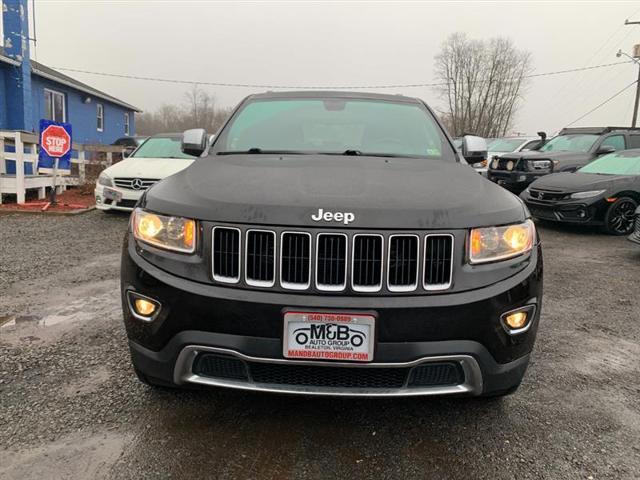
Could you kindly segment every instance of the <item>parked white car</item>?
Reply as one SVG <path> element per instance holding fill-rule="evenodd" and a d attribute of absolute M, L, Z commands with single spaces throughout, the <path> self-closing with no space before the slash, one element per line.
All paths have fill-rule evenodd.
<path fill-rule="evenodd" d="M 182 135 L 166 134 L 159 134 L 147 139 L 128 157 L 106 169 L 101 173 L 97 181 L 95 190 L 96 208 L 105 211 L 114 210 L 131 211 L 142 194 L 155 183 L 188 167 L 196 158 L 182 152 L 181 147 Z"/>

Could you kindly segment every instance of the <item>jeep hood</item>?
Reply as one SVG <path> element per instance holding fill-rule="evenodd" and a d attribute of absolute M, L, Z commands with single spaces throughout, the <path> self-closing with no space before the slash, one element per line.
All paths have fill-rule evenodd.
<path fill-rule="evenodd" d="M 357 156 L 310 155 L 218 155 L 199 159 L 189 168 L 157 184 L 148 191 L 142 202 L 145 208 L 162 213 L 210 221 L 268 225 L 321 227 L 343 229 L 345 225 L 339 222 L 313 221 L 311 217 L 320 209 L 331 212 L 354 213 L 355 219 L 348 228 L 377 229 L 451 229 L 512 223 L 524 220 L 525 211 L 519 198 L 480 176 L 468 165 L 423 159 L 389 158 Z"/>
<path fill-rule="evenodd" d="M 105 174 L 112 178 L 121 177 L 129 178 L 154 179 L 162 179 L 180 171 L 192 164 L 195 160 L 189 159 L 163 158 L 145 158 L 129 157 L 115 164 L 104 170 Z"/>

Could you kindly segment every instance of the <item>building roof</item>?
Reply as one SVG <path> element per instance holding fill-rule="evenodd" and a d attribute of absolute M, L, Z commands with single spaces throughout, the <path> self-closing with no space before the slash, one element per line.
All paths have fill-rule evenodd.
<path fill-rule="evenodd" d="M 19 66 L 21 63 L 9 57 L 4 55 L 4 51 L 1 46 L 0 49 L 0 61 L 15 66 Z"/>
<path fill-rule="evenodd" d="M 102 99 L 136 112 L 142 112 L 139 108 L 126 103 L 112 96 L 98 90 L 69 76 L 63 74 L 53 69 L 31 59 L 31 66 L 33 74 L 37 75 L 73 88 L 88 94 L 89 95 Z"/>

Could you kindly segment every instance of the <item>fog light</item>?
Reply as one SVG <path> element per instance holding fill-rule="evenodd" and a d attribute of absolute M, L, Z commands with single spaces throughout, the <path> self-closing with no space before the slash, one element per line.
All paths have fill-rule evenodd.
<path fill-rule="evenodd" d="M 527 321 L 527 312 L 517 312 L 507 315 L 505 318 L 505 322 L 509 328 L 514 329 L 518 329 L 522 328 L 526 325 Z M 138 301 L 137 299 L 136 305 Z"/>
<path fill-rule="evenodd" d="M 157 316 L 161 309 L 161 305 L 158 301 L 135 292 L 128 291 L 127 294 L 130 311 L 135 318 L 147 322 L 153 321 Z"/>
<path fill-rule="evenodd" d="M 530 328 L 535 312 L 535 305 L 528 305 L 524 307 L 504 313 L 501 318 L 501 322 L 505 330 L 511 335 L 525 332 Z"/>
<path fill-rule="evenodd" d="M 156 309 L 156 305 L 154 303 L 144 299 L 139 298 L 134 300 L 134 308 L 138 314 L 145 316 L 152 316 Z"/>

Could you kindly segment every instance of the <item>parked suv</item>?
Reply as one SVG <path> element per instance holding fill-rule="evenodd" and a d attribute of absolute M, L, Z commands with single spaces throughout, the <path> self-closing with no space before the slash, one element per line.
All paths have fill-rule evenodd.
<path fill-rule="evenodd" d="M 542 176 L 556 172 L 573 172 L 602 155 L 616 151 L 640 147 L 640 128 L 609 127 L 565 128 L 555 137 L 535 151 L 510 153 L 501 156 L 492 160 L 489 165 L 488 178 L 515 193 L 520 193 L 532 182 Z"/>
<path fill-rule="evenodd" d="M 150 385 L 209 386 L 309 395 L 398 396 L 457 394 L 501 395 L 515 391 L 524 376 L 536 335 L 542 297 L 542 260 L 540 243 L 529 214 L 519 198 L 481 177 L 465 164 L 461 153 L 486 150 L 484 139 L 465 136 L 460 154 L 435 115 L 421 100 L 393 95 L 313 92 L 253 94 L 240 104 L 217 136 L 207 155 L 146 191 L 132 215 L 122 254 L 121 287 L 124 317 L 134 368 L 139 378 Z M 195 129 L 184 133 L 182 149 L 196 158 L 206 150 L 207 132 Z"/>

